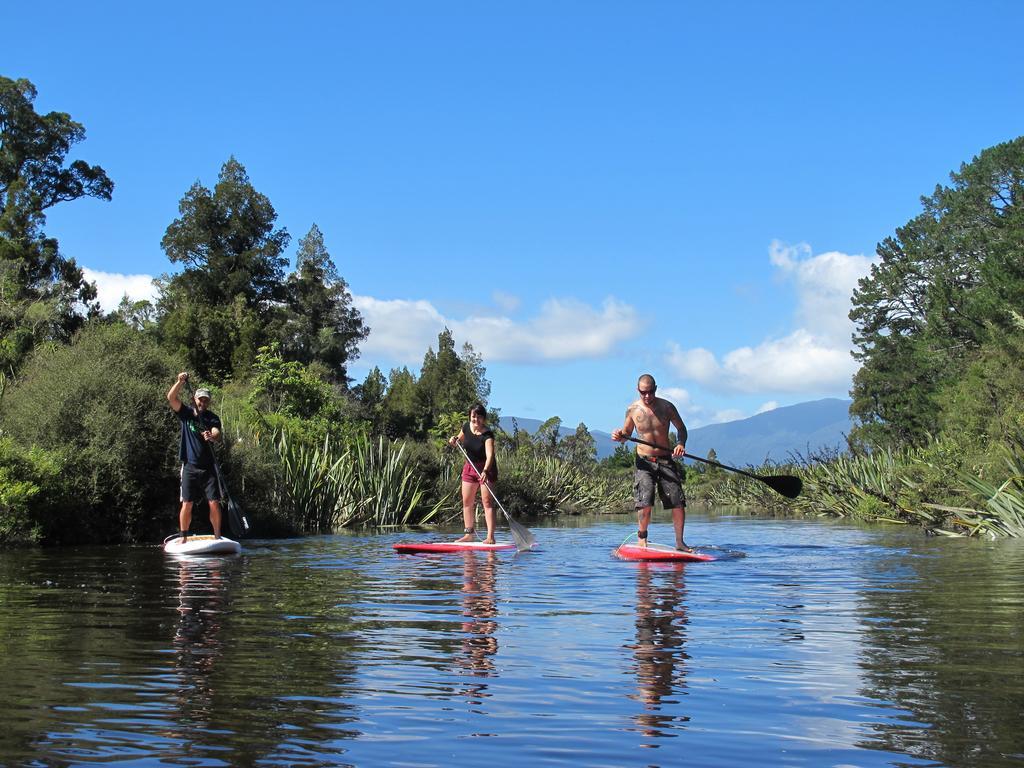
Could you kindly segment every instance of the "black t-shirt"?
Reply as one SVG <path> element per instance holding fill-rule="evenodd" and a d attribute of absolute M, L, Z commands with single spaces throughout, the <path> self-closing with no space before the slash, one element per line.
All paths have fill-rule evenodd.
<path fill-rule="evenodd" d="M 488 439 L 494 439 L 494 434 L 488 427 L 480 436 L 473 433 L 469 422 L 465 422 L 462 429 L 463 435 L 463 446 L 466 452 L 473 464 L 482 467 L 486 460 L 486 453 L 485 444 Z M 497 462 L 495 457 L 494 465 L 496 466 Z"/>
<path fill-rule="evenodd" d="M 181 424 L 181 439 L 179 453 L 180 460 L 184 463 L 195 465 L 207 469 L 212 468 L 214 459 L 211 445 L 203 439 L 201 433 L 214 428 L 221 429 L 221 422 L 218 416 L 212 412 L 207 410 L 197 414 L 194 408 L 183 403 L 181 408 L 176 412 Z"/>

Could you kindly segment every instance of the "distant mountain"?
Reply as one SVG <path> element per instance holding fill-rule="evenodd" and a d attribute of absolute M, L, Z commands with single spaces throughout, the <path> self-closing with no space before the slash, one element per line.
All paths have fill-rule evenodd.
<path fill-rule="evenodd" d="M 709 450 L 715 449 L 719 461 L 734 466 L 759 465 L 766 461 L 784 462 L 796 453 L 804 455 L 825 449 L 845 449 L 845 437 L 853 427 L 848 412 L 850 400 L 828 398 L 779 408 L 740 420 L 690 429 L 686 446 L 697 455 L 705 456 Z M 543 422 L 539 420 L 505 416 L 500 419 L 501 428 L 511 433 L 514 419 L 519 429 L 533 434 Z M 612 454 L 617 446 L 608 433 L 591 429 L 597 448 L 598 459 L 602 459 Z M 574 434 L 576 426 L 563 426 L 559 432 L 563 436 Z"/>
<path fill-rule="evenodd" d="M 761 464 L 766 461 L 784 462 L 797 453 L 804 455 L 825 449 L 846 449 L 846 437 L 852 429 L 849 413 L 850 400 L 830 398 L 782 407 L 741 420 L 711 425 L 690 430 L 686 447 L 703 456 L 713 447 L 721 463 L 740 466 Z"/>

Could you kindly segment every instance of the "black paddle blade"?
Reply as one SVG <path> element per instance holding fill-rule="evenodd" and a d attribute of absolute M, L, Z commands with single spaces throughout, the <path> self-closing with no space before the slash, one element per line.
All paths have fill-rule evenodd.
<path fill-rule="evenodd" d="M 240 538 L 246 535 L 249 530 L 249 524 L 244 513 L 238 505 L 229 497 L 227 500 L 228 524 L 233 537 Z"/>
<path fill-rule="evenodd" d="M 779 476 L 757 476 L 770 487 L 787 498 L 794 499 L 802 492 L 802 479 L 794 476 L 781 475 Z"/>

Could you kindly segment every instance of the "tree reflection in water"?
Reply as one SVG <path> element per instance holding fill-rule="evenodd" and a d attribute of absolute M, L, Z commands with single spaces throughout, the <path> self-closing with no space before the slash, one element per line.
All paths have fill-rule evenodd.
<path fill-rule="evenodd" d="M 640 702 L 645 710 L 632 717 L 637 730 L 650 739 L 640 746 L 658 748 L 655 739 L 677 736 L 672 731 L 682 727 L 689 717 L 664 711 L 666 705 L 679 704 L 678 700 L 671 697 L 684 689 L 686 672 L 685 662 L 689 658 L 684 649 L 688 619 L 686 611 L 685 565 L 681 563 L 639 563 L 636 575 L 636 643 L 625 647 L 632 649 L 637 686 L 630 698 Z"/>

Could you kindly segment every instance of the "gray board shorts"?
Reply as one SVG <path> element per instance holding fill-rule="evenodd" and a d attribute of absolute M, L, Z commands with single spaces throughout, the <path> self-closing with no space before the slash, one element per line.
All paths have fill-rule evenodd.
<path fill-rule="evenodd" d="M 685 469 L 670 458 L 666 457 L 658 457 L 653 461 L 636 454 L 635 458 L 634 491 L 636 510 L 653 506 L 656 487 L 664 509 L 673 509 L 685 506 L 686 501 L 682 485 L 685 478 Z"/>

